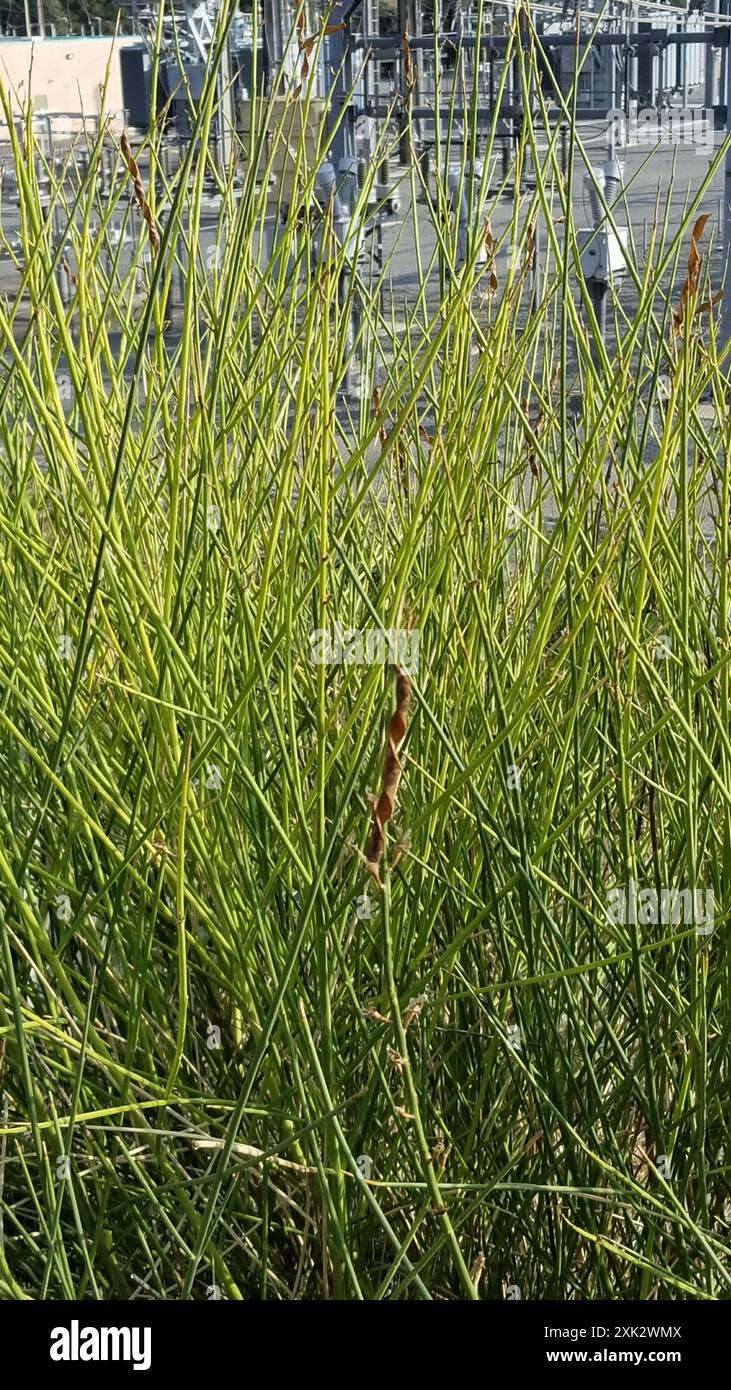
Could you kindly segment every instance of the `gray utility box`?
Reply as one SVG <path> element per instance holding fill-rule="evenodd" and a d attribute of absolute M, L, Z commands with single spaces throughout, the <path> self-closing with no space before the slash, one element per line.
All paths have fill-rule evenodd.
<path fill-rule="evenodd" d="M 148 129 L 150 122 L 152 61 L 146 45 L 122 46 L 119 51 L 123 103 L 130 125 L 143 130 Z"/>
<path fill-rule="evenodd" d="M 617 235 L 610 226 L 604 226 L 597 231 L 589 228 L 579 229 L 578 234 L 579 245 L 581 249 L 581 265 L 584 277 L 608 283 L 617 283 L 625 273 L 627 264 L 626 255 L 628 240 L 627 228 L 617 227 Z"/>

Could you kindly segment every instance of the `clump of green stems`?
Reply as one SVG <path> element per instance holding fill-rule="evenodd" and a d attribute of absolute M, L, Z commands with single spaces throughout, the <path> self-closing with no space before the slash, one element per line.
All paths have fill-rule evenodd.
<path fill-rule="evenodd" d="M 727 1298 L 728 905 L 731 888 L 728 373 L 705 277 L 674 324 L 691 234 L 722 151 L 672 236 L 660 215 L 644 259 L 630 241 L 628 277 L 602 344 L 581 279 L 574 202 L 582 161 L 581 127 L 571 124 L 568 179 L 561 177 L 556 114 L 570 121 L 575 93 L 547 113 L 537 84 L 509 173 L 530 156 L 536 186 L 515 197 L 506 243 L 491 249 L 498 286 L 479 259 L 487 222 L 503 201 L 494 128 L 485 133 L 483 181 L 468 181 L 479 143 L 475 119 L 457 146 L 451 120 L 437 145 L 430 189 L 415 161 L 404 170 L 402 243 L 411 238 L 419 285 L 406 303 L 389 290 L 390 258 L 353 265 L 314 198 L 316 170 L 331 141 L 325 117 L 316 154 L 295 147 L 297 197 L 280 214 L 273 254 L 266 255 L 275 103 L 258 96 L 245 145 L 234 135 L 228 168 L 215 159 L 219 59 L 231 13 L 221 15 L 192 141 L 170 165 L 161 118 L 135 151 L 162 242 L 153 258 L 116 139 L 107 127 L 77 140 L 61 173 L 49 167 L 51 210 L 40 199 L 36 134 L 30 109 L 16 126 L 3 93 L 21 213 L 16 293 L 0 307 L 3 366 L 0 387 L 0 1296 L 4 1298 L 501 1298 L 512 1284 L 527 1298 Z M 377 885 L 362 863 L 395 693 L 388 664 L 314 664 L 312 632 L 399 628 L 410 621 L 420 640 L 398 798 Z M 712 889 L 716 928 L 612 921 L 605 910 L 610 887 Z M 448 160 L 462 160 L 474 216 L 466 266 L 458 267 L 455 215 L 443 190 Z M 354 229 L 367 231 L 376 167 L 399 138 L 387 124 L 354 209 Z M 471 77 L 458 71 L 451 98 L 469 107 Z M 103 151 L 114 156 L 110 196 L 99 193 Z M 201 229 L 204 216 L 222 252 L 212 265 Z M 530 266 L 534 226 L 542 227 L 540 276 Z M 293 101 L 310 104 L 319 38 L 303 90 Z M 527 90 L 535 59 L 514 49 Z"/>

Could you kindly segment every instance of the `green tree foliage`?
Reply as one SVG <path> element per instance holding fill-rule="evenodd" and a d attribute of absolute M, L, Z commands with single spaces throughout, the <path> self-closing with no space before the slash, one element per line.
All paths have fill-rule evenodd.
<path fill-rule="evenodd" d="M 99 19 L 103 20 L 105 29 L 115 22 L 120 6 L 112 0 L 92 0 L 91 4 L 85 4 L 83 0 L 43 0 L 42 11 L 46 25 L 53 23 L 59 25 L 69 24 L 73 30 L 78 30 L 82 24 L 88 26 L 93 25 Z M 26 22 L 26 14 L 23 0 L 6 0 L 0 6 L 0 23 L 5 32 L 14 28 L 21 34 L 25 32 Z M 39 22 L 38 0 L 28 0 L 32 27 L 36 30 Z"/>

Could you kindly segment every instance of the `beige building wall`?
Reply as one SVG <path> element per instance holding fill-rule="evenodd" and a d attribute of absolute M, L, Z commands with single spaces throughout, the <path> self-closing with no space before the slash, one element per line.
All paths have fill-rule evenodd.
<path fill-rule="evenodd" d="M 10 95 L 13 112 L 19 112 L 27 102 L 29 87 L 37 109 L 61 114 L 54 116 L 54 132 L 72 131 L 81 128 L 82 118 L 98 117 L 101 110 L 101 89 L 104 85 L 108 65 L 109 73 L 105 98 L 105 111 L 112 119 L 113 128 L 121 130 L 124 120 L 119 49 L 125 45 L 138 44 L 140 40 L 130 36 L 116 37 L 106 36 L 92 38 L 68 37 L 21 39 L 0 38 L 0 84 Z M 5 125 L 4 116 L 0 111 L 0 134 Z"/>

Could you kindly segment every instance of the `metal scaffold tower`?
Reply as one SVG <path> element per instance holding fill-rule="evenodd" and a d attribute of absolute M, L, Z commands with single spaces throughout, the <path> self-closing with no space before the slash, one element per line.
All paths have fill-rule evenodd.
<path fill-rule="evenodd" d="M 443 145 L 446 130 L 451 147 L 462 141 L 460 184 L 464 177 L 464 150 L 468 128 L 479 132 L 467 174 L 472 182 L 482 177 L 479 142 L 492 127 L 503 158 L 503 179 L 508 180 L 511 151 L 518 148 L 528 106 L 535 110 L 536 87 L 540 85 L 561 135 L 561 148 L 566 158 L 566 113 L 551 92 L 569 92 L 574 81 L 577 48 L 582 59 L 574 113 L 577 121 L 603 123 L 606 133 L 606 164 L 591 173 L 594 251 L 587 255 L 587 275 L 601 321 L 608 283 L 621 274 L 622 245 L 607 222 L 606 201 L 618 197 L 623 183 L 619 159 L 644 113 L 668 123 L 701 109 L 718 131 L 731 131 L 728 54 L 731 1 L 691 0 L 685 9 L 656 0 L 588 0 L 541 0 L 530 7 L 531 25 L 515 0 L 481 5 L 453 0 L 434 0 L 427 33 L 421 0 L 396 0 L 396 32 L 384 33 L 378 0 L 342 0 L 329 9 L 316 82 L 331 130 L 331 142 L 320 185 L 337 191 L 341 219 L 355 203 L 359 161 L 368 160 L 377 150 L 384 125 L 393 132 L 401 163 L 419 159 L 425 186 L 430 176 L 430 153 Z M 299 90 L 300 35 L 320 32 L 324 16 L 313 2 L 304 13 L 294 0 L 263 0 L 259 12 L 264 55 L 257 67 L 265 87 L 277 78 L 290 97 Z M 253 42 L 251 15 L 236 15 L 222 64 L 219 136 L 222 166 L 228 167 L 230 144 L 246 90 L 241 55 Z M 202 67 L 210 52 L 220 0 L 185 0 L 166 22 L 179 25 L 191 64 Z M 439 171 L 449 203 L 461 200 L 458 218 L 469 218 L 467 202 L 452 189 L 454 154 L 448 149 Z M 389 168 L 384 159 L 376 189 L 391 213 L 397 206 L 397 192 L 389 199 Z M 727 253 L 731 228 L 731 150 L 727 157 L 724 235 Z M 538 60 L 525 83 L 521 75 L 520 46 L 531 44 Z M 731 333 L 731 277 L 725 279 L 724 332 Z M 138 22 L 151 24 L 152 10 L 137 10 Z M 604 190 L 604 211 L 597 201 L 597 187 Z"/>

